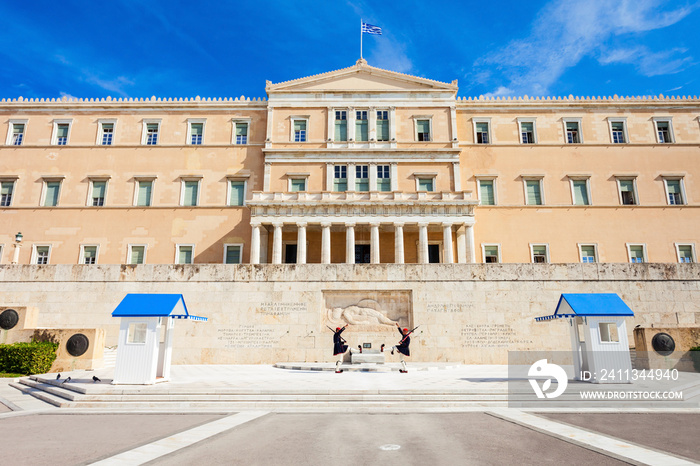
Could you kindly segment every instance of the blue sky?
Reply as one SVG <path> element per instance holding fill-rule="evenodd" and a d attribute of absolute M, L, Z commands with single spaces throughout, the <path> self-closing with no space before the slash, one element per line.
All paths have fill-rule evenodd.
<path fill-rule="evenodd" d="M 32 0 L 0 3 L 1 39 L 0 97 L 152 97 L 264 97 L 265 80 L 279 82 L 351 66 L 359 58 L 360 18 L 383 28 L 383 36 L 364 36 L 364 55 L 370 65 L 442 81 L 459 80 L 460 96 L 581 95 L 700 95 L 700 1 L 625 0 L 479 1 L 343 1 L 331 0 L 239 1 L 115 0 L 108 2 Z"/>

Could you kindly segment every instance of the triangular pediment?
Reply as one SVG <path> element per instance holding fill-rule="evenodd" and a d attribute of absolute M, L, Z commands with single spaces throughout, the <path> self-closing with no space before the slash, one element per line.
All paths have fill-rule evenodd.
<path fill-rule="evenodd" d="M 367 65 L 364 60 L 359 60 L 355 66 L 312 76 L 275 84 L 268 82 L 266 88 L 267 94 L 276 93 L 313 92 L 409 92 L 457 92 L 457 82 L 446 83 L 381 69 Z"/>

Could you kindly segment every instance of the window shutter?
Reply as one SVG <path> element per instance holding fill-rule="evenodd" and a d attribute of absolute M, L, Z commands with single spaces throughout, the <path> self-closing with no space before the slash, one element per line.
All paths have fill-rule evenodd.
<path fill-rule="evenodd" d="M 230 181 L 231 186 L 229 204 L 229 205 L 234 206 L 242 206 L 244 202 L 245 194 L 245 181 Z"/>

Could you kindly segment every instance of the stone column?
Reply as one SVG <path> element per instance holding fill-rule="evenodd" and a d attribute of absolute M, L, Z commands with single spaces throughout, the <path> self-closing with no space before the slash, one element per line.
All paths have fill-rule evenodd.
<path fill-rule="evenodd" d="M 377 166 L 376 162 L 370 162 L 369 165 L 369 190 L 370 192 L 374 192 L 378 190 L 377 183 Z"/>
<path fill-rule="evenodd" d="M 421 264 L 425 264 L 429 263 L 428 242 L 428 233 L 427 231 L 428 223 L 418 223 L 419 231 L 419 239 L 418 262 Z"/>
<path fill-rule="evenodd" d="M 355 165 L 354 161 L 347 163 L 347 192 L 355 192 L 356 188 L 355 183 L 356 178 Z"/>
<path fill-rule="evenodd" d="M 456 232 L 457 240 L 457 257 L 458 263 L 467 263 L 467 254 L 466 231 L 466 225 L 462 225 Z"/>
<path fill-rule="evenodd" d="M 20 251 L 21 245 L 19 242 L 15 242 L 14 247 L 13 257 L 11 263 L 12 264 L 18 264 L 19 260 Z"/>
<path fill-rule="evenodd" d="M 348 222 L 350 223 L 345 223 L 346 229 L 346 264 L 355 264 L 355 232 L 354 228 L 356 223 Z"/>
<path fill-rule="evenodd" d="M 373 264 L 380 264 L 380 257 L 379 234 L 379 223 L 370 223 L 371 230 L 370 247 L 370 262 Z"/>
<path fill-rule="evenodd" d="M 466 225 L 466 232 L 467 252 L 468 262 L 472 263 L 476 263 L 475 252 L 475 247 L 474 238 L 473 225 Z"/>
<path fill-rule="evenodd" d="M 282 264 L 282 223 L 273 223 L 273 239 L 272 262 L 274 264 Z"/>
<path fill-rule="evenodd" d="M 404 223 L 394 223 L 395 233 L 395 264 L 404 264 L 404 244 L 403 229 Z"/>
<path fill-rule="evenodd" d="M 300 222 L 296 224 L 298 228 L 297 239 L 297 264 L 306 264 L 307 257 L 306 242 L 306 230 L 307 222 Z"/>
<path fill-rule="evenodd" d="M 263 190 L 266 192 L 270 192 L 271 178 L 271 163 L 267 162 L 264 165 L 264 183 Z"/>
<path fill-rule="evenodd" d="M 326 163 L 326 191 L 330 192 L 333 191 L 334 175 L 334 164 L 332 163 Z"/>
<path fill-rule="evenodd" d="M 251 244 L 250 261 L 251 264 L 260 264 L 260 223 L 253 223 L 252 226 Z"/>
<path fill-rule="evenodd" d="M 452 226 L 452 223 L 446 222 L 442 224 L 443 228 L 443 232 L 444 264 L 451 264 L 454 262 L 453 257 Z"/>
<path fill-rule="evenodd" d="M 321 261 L 324 264 L 331 264 L 331 242 L 330 231 L 331 223 L 321 223 L 322 231 L 322 238 Z"/>
<path fill-rule="evenodd" d="M 390 174 L 391 191 L 394 192 L 398 191 L 398 164 L 394 162 L 390 164 Z"/>

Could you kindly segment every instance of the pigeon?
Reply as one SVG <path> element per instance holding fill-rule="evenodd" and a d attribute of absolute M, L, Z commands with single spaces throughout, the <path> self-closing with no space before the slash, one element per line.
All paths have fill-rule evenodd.
<path fill-rule="evenodd" d="M 102 381 L 96 376 L 94 376 L 92 377 L 93 383 L 100 382 Z"/>
<path fill-rule="evenodd" d="M 70 376 L 67 378 L 67 379 L 62 382 L 62 383 L 66 383 L 71 381 L 72 380 Z"/>
<path fill-rule="evenodd" d="M 61 375 L 59 372 L 56 377 L 56 380 L 59 380 L 61 376 Z"/>

